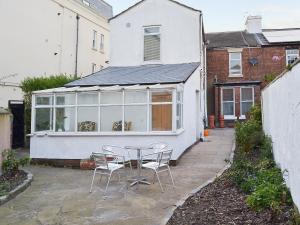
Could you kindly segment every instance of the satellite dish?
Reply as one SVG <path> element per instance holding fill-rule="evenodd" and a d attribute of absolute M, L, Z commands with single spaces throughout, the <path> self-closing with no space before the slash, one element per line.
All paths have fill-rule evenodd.
<path fill-rule="evenodd" d="M 249 60 L 249 63 L 253 66 L 258 64 L 258 59 L 257 58 L 253 58 Z"/>

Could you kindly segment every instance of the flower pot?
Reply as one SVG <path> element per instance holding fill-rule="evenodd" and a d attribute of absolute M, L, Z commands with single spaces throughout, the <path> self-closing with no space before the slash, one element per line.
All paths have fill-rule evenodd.
<path fill-rule="evenodd" d="M 220 128 L 225 128 L 224 116 L 222 115 L 220 115 L 219 118 L 219 124 Z"/>
<path fill-rule="evenodd" d="M 207 130 L 204 130 L 204 137 L 208 137 L 209 135 L 209 130 L 205 129 Z"/>
<path fill-rule="evenodd" d="M 215 127 L 215 116 L 214 115 L 210 115 L 209 118 L 209 123 L 210 129 L 214 129 Z"/>

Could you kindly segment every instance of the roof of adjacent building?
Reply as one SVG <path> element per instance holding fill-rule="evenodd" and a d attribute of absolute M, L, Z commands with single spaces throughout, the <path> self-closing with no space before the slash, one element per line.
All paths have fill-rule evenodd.
<path fill-rule="evenodd" d="M 89 3 L 88 7 L 92 8 L 94 11 L 107 19 L 111 18 L 113 15 L 113 10 L 111 5 L 102 0 L 85 0 L 84 1 Z M 85 5 L 85 2 L 84 4 L 83 0 L 77 0 L 80 1 Z"/>
<path fill-rule="evenodd" d="M 72 82 L 65 85 L 65 87 L 84 86 L 97 86 L 132 85 L 141 84 L 145 85 L 156 84 L 169 84 L 182 83 L 186 82 L 199 66 L 201 64 L 198 62 L 192 62 L 194 63 L 174 64 L 156 64 L 136 66 L 124 67 L 108 67 L 100 71 L 80 79 Z"/>
<path fill-rule="evenodd" d="M 251 34 L 245 31 L 234 31 L 230 32 L 225 32 L 207 33 L 206 35 L 206 39 L 208 42 L 208 48 L 217 48 L 230 47 L 234 48 L 241 47 L 254 47 L 259 46 L 259 44 L 256 38 L 255 34 Z"/>
<path fill-rule="evenodd" d="M 258 36 L 259 41 L 261 41 L 263 45 L 281 44 L 288 43 L 300 43 L 300 28 L 286 28 L 284 29 L 264 29 L 262 30 L 262 34 L 258 34 L 257 38 Z"/>
<path fill-rule="evenodd" d="M 128 11 L 144 2 L 146 0 L 142 0 L 133 5 L 128 8 L 120 13 L 111 18 L 110 20 L 112 20 L 118 17 Z M 176 4 L 186 8 L 192 10 L 192 11 L 201 12 L 201 10 L 196 9 L 189 6 L 181 3 L 177 1 L 173 0 L 168 0 Z"/>

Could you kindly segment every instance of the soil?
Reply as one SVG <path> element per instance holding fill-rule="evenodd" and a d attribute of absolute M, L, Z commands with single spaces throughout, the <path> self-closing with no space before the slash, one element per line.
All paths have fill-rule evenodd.
<path fill-rule="evenodd" d="M 285 225 L 292 224 L 292 217 L 293 213 L 292 206 L 286 206 L 281 209 L 281 213 L 275 216 L 271 211 L 267 210 L 262 212 L 255 212 L 247 206 L 245 201 L 247 196 L 236 188 L 236 186 L 229 181 L 226 175 L 229 172 L 227 171 L 213 183 L 207 186 L 197 193 L 189 198 L 187 200 L 183 205 L 176 209 L 173 215 L 166 225 L 236 225 Z"/>
<path fill-rule="evenodd" d="M 0 177 L 0 196 L 2 196 L 6 194 L 17 187 L 18 186 L 24 182 L 27 178 L 27 173 L 22 170 L 18 170 L 20 171 L 16 172 L 14 176 L 8 176 L 8 174 L 2 174 Z"/>

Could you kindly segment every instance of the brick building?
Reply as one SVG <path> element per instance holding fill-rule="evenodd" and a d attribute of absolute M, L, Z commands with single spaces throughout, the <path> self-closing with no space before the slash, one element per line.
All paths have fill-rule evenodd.
<path fill-rule="evenodd" d="M 217 118 L 223 114 L 227 125 L 232 125 L 236 119 L 245 119 L 247 111 L 256 103 L 260 103 L 261 89 L 265 84 L 265 76 L 277 76 L 286 69 L 287 65 L 292 63 L 299 57 L 300 45 L 300 28 L 286 29 L 262 29 L 261 21 L 261 17 L 257 16 L 248 16 L 246 23 L 246 30 L 244 31 L 209 33 L 206 36 L 208 42 L 207 51 L 207 71 L 208 77 L 207 81 L 208 87 L 208 115 L 213 115 Z"/>

